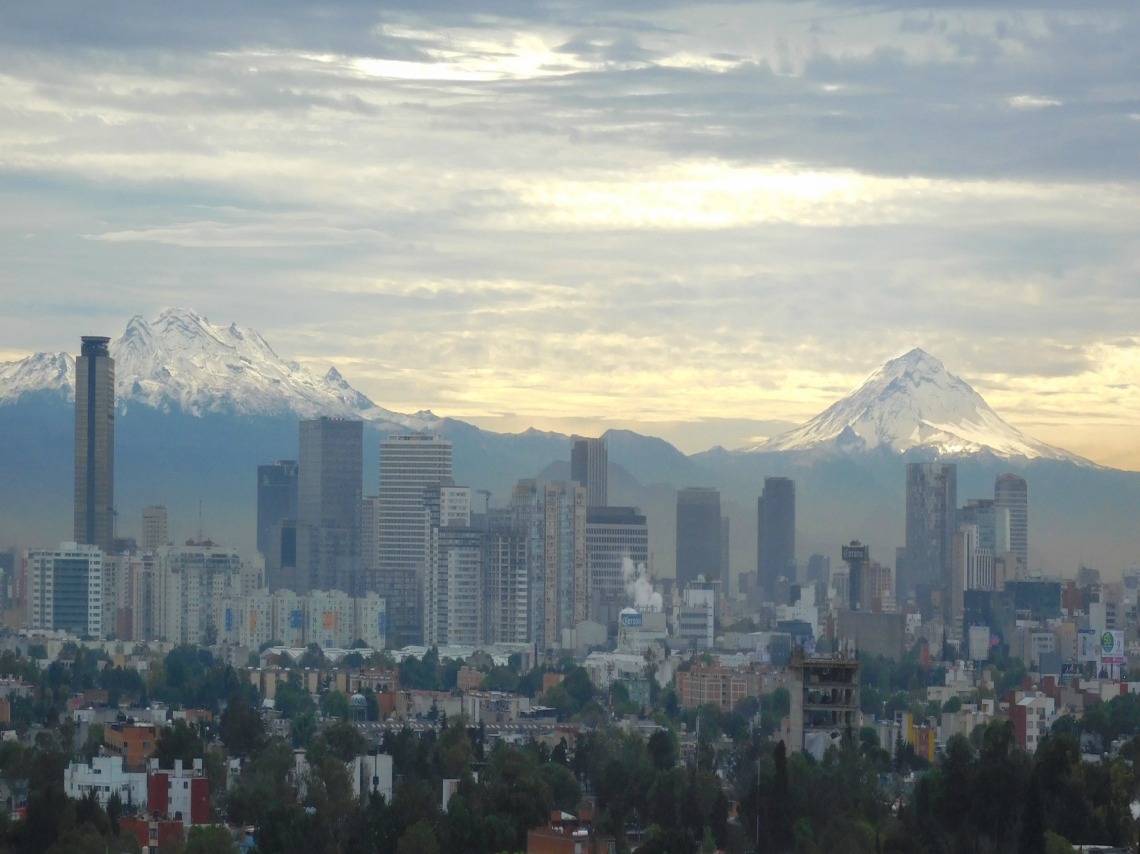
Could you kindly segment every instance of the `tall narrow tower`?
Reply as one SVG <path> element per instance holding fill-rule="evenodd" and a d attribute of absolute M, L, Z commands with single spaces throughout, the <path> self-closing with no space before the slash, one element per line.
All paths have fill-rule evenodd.
<path fill-rule="evenodd" d="M 758 557 L 757 562 L 758 582 L 768 596 L 774 598 L 778 580 L 782 575 L 795 582 L 795 482 L 787 477 L 765 477 L 762 495 L 758 500 Z"/>
<path fill-rule="evenodd" d="M 588 507 L 608 507 L 608 452 L 606 440 L 602 438 L 586 438 L 574 437 L 571 451 L 571 478 L 587 490 Z"/>
<path fill-rule="evenodd" d="M 114 362 L 109 353 L 109 337 L 83 336 L 81 340 L 81 355 L 76 360 L 74 534 L 76 543 L 96 545 L 105 553 L 111 553 L 114 534 L 114 419 L 115 415 Z"/>

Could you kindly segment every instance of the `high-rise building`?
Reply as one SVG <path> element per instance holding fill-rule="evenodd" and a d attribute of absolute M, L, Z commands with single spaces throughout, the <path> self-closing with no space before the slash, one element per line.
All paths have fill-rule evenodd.
<path fill-rule="evenodd" d="M 721 581 L 721 512 L 719 491 L 714 488 L 702 487 L 682 488 L 677 494 L 676 554 L 676 590 L 683 591 L 686 585 L 702 576 L 707 581 Z"/>
<path fill-rule="evenodd" d="M 106 553 L 112 553 L 114 534 L 114 473 L 115 365 L 109 353 L 109 337 L 82 336 L 80 357 L 76 359 L 74 519 L 74 536 L 77 543 L 96 545 Z"/>
<path fill-rule="evenodd" d="M 97 544 L 60 543 L 59 549 L 29 552 L 27 556 L 28 589 L 27 620 L 29 628 L 62 631 L 82 637 L 102 639 L 104 635 L 102 594 L 103 590 L 103 553 Z"/>
<path fill-rule="evenodd" d="M 275 526 L 285 519 L 298 520 L 298 462 L 293 460 L 281 460 L 277 462 L 258 466 L 257 511 L 257 550 L 264 556 L 268 555 L 272 533 Z"/>
<path fill-rule="evenodd" d="M 861 544 L 858 540 L 854 540 L 848 545 L 843 546 L 841 552 L 842 558 L 848 567 L 848 607 L 850 611 L 870 610 L 867 594 L 866 575 L 870 565 L 869 546 Z"/>
<path fill-rule="evenodd" d="M 1028 568 L 1028 491 L 1026 479 L 1011 473 L 1005 473 L 995 479 L 995 508 L 1009 510 L 1009 529 L 1010 549 L 1018 558 L 1024 567 Z"/>
<path fill-rule="evenodd" d="M 355 596 L 362 586 L 359 572 L 360 514 L 362 487 L 363 423 L 357 420 L 322 417 L 316 420 L 300 422 L 297 479 L 297 568 L 294 592 L 303 593 L 309 590 L 343 590 Z M 271 582 L 270 587 L 282 586 Z"/>
<path fill-rule="evenodd" d="M 353 529 L 357 528 L 362 488 L 362 464 L 363 422 L 356 420 L 323 417 L 315 420 L 299 422 L 299 446 L 297 520 L 304 524 Z"/>
<path fill-rule="evenodd" d="M 380 442 L 378 497 L 372 504 L 375 514 L 375 562 L 366 568 L 366 587 L 386 598 L 390 647 L 423 643 L 422 591 L 427 567 L 429 527 L 427 511 L 424 501 L 426 487 L 452 484 L 452 445 L 437 434 L 396 434 Z"/>
<path fill-rule="evenodd" d="M 219 609 L 225 601 L 240 594 L 242 562 L 240 557 L 234 550 L 211 545 L 200 544 L 181 547 L 162 547 L 156 553 L 154 569 L 158 579 L 154 589 L 158 597 L 152 607 L 159 620 L 154 628 L 156 638 L 176 643 L 210 645 L 217 642 L 220 633 L 225 627 L 219 620 Z"/>
<path fill-rule="evenodd" d="M 997 525 L 995 501 L 991 499 L 967 499 L 966 504 L 957 510 L 957 523 L 958 527 L 965 525 L 977 526 L 977 545 L 992 552 L 997 554 Z"/>
<path fill-rule="evenodd" d="M 590 508 L 608 506 L 608 452 L 606 440 L 602 438 L 583 438 L 575 437 L 571 448 L 571 478 L 587 490 L 587 501 Z"/>
<path fill-rule="evenodd" d="M 529 581 L 528 638 L 542 652 L 559 649 L 564 632 L 588 617 L 590 587 L 587 541 L 587 490 L 571 481 L 560 481 L 542 484 L 532 479 L 518 481 L 512 491 L 510 510 L 510 529 L 525 542 Z"/>
<path fill-rule="evenodd" d="M 647 518 L 632 507 L 590 507 L 587 512 L 586 537 L 589 580 L 589 618 L 604 625 L 617 622 L 622 609 L 634 604 L 626 590 L 625 562 L 648 566 L 649 556 Z"/>
<path fill-rule="evenodd" d="M 529 622 L 529 605 L 528 538 L 524 530 L 515 527 L 511 512 L 507 511 L 490 519 L 487 544 L 484 590 L 486 609 L 486 641 L 491 644 L 504 643 L 526 643 L 530 641 Z"/>
<path fill-rule="evenodd" d="M 424 588 L 424 644 L 429 645 L 451 645 L 476 646 L 484 641 L 484 618 L 483 571 L 485 531 L 471 527 L 471 488 L 435 484 L 425 487 L 424 502 L 427 510 L 429 530 L 427 567 Z"/>
<path fill-rule="evenodd" d="M 787 477 L 765 477 L 762 495 L 758 498 L 758 582 L 768 596 L 773 596 L 780 576 L 795 582 L 795 482 Z"/>
<path fill-rule="evenodd" d="M 951 580 L 952 546 L 956 523 L 957 482 L 955 465 L 938 463 L 909 463 L 906 472 L 906 578 L 896 578 L 900 602 L 905 593 L 912 591 L 919 585 L 947 588 Z"/>
<path fill-rule="evenodd" d="M 543 619 L 543 636 L 547 649 L 561 647 L 563 630 L 570 629 L 588 618 L 589 592 L 588 554 L 586 537 L 588 512 L 586 489 L 571 482 L 546 483 L 543 493 L 544 550 L 542 554 L 544 610 Z"/>
<path fill-rule="evenodd" d="M 170 544 L 167 507 L 159 505 L 153 505 L 144 508 L 142 514 L 142 527 L 141 548 L 143 552 L 154 552 L 162 546 Z"/>

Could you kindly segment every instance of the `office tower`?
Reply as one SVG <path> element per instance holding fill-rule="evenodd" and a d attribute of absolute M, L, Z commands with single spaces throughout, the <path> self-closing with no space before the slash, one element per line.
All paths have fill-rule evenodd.
<path fill-rule="evenodd" d="M 584 438 L 574 437 L 571 451 L 571 478 L 587 490 L 588 507 L 603 507 L 608 505 L 608 452 L 606 440 L 602 438 Z"/>
<path fill-rule="evenodd" d="M 61 543 L 58 549 L 29 552 L 27 556 L 28 591 L 27 620 L 29 628 L 67 632 L 76 636 L 103 639 L 104 635 L 102 594 L 104 585 L 103 570 L 103 554 L 97 544 Z"/>
<path fill-rule="evenodd" d="M 491 644 L 506 643 L 526 643 L 530 642 L 529 621 L 529 600 L 528 537 L 525 531 L 514 527 L 511 511 L 506 511 L 491 518 L 489 525 L 485 570 L 484 594 L 486 605 L 486 641 Z"/>
<path fill-rule="evenodd" d="M 707 581 L 721 581 L 721 523 L 720 494 L 715 488 L 691 487 L 680 490 L 677 495 L 676 548 L 676 590 L 681 593 L 688 583 L 696 581 L 700 575 Z"/>
<path fill-rule="evenodd" d="M 299 448 L 297 510 L 296 518 L 301 523 L 321 526 L 353 529 L 357 527 L 362 487 L 362 456 L 363 422 L 356 420 L 323 417 L 316 420 L 299 422 Z"/>
<path fill-rule="evenodd" d="M 865 597 L 865 576 L 870 565 L 869 547 L 856 540 L 847 545 L 843 546 L 841 552 L 843 561 L 848 565 L 848 606 L 850 611 L 870 610 Z"/>
<path fill-rule="evenodd" d="M 995 507 L 1009 510 L 1009 529 L 1010 549 L 1018 558 L 1024 567 L 1028 567 L 1028 493 L 1026 479 L 1011 473 L 1005 473 L 995 479 Z"/>
<path fill-rule="evenodd" d="M 96 545 L 106 553 L 111 553 L 114 534 L 114 456 L 115 380 L 114 361 L 109 354 L 109 337 L 82 336 L 80 357 L 76 359 L 74 536 L 77 543 Z"/>
<path fill-rule="evenodd" d="M 969 590 L 991 591 L 997 589 L 994 554 L 990 549 L 981 546 L 979 526 L 972 524 L 964 524 L 959 526 L 953 537 L 952 570 L 949 592 L 948 612 L 944 615 L 952 637 L 963 640 L 964 593 Z"/>
<path fill-rule="evenodd" d="M 375 506 L 375 562 L 366 569 L 366 587 L 387 599 L 387 617 L 390 634 L 389 647 L 423 643 L 422 591 L 427 563 L 429 530 L 424 499 L 426 487 L 452 484 L 452 445 L 440 436 L 427 434 L 396 434 L 388 437 L 379 444 L 379 488 Z"/>
<path fill-rule="evenodd" d="M 544 492 L 540 491 L 536 479 L 525 479 L 519 481 L 512 489 L 510 505 L 510 527 L 524 539 L 527 557 L 528 591 L 527 640 L 536 643 L 536 649 L 546 651 L 545 636 L 545 517 L 543 503 Z"/>
<path fill-rule="evenodd" d="M 722 516 L 721 523 L 721 547 L 720 554 L 721 558 L 722 576 L 726 584 L 725 589 L 730 578 L 732 568 L 730 547 L 731 541 L 731 526 L 730 517 L 726 516 Z"/>
<path fill-rule="evenodd" d="M 144 508 L 142 512 L 142 522 L 141 551 L 146 552 L 153 552 L 162 546 L 170 544 L 167 507 L 159 505 L 153 505 Z"/>
<path fill-rule="evenodd" d="M 259 465 L 257 472 L 258 481 L 257 494 L 257 551 L 264 556 L 268 555 L 270 540 L 274 526 L 286 519 L 298 520 L 298 462 L 293 460 L 280 460 L 274 463 Z"/>
<path fill-rule="evenodd" d="M 906 466 L 906 577 L 896 578 L 900 596 L 922 585 L 946 588 L 950 581 L 953 537 L 956 519 L 956 466 L 952 464 L 930 463 L 911 463 Z"/>
<path fill-rule="evenodd" d="M 818 554 L 814 554 L 809 557 L 807 565 L 807 580 L 810 582 L 822 582 L 826 584 L 830 578 L 830 557 Z"/>
<path fill-rule="evenodd" d="M 957 526 L 971 525 L 977 527 L 979 547 L 987 549 L 997 554 L 997 529 L 995 500 L 991 499 L 968 499 L 963 507 L 957 511 Z"/>
<path fill-rule="evenodd" d="M 637 604 L 626 591 L 625 560 L 631 561 L 633 566 L 642 565 L 648 566 L 649 559 L 647 518 L 632 507 L 589 507 L 586 519 L 586 539 L 589 581 L 589 618 L 604 625 L 617 622 L 621 609 Z"/>
<path fill-rule="evenodd" d="M 362 458 L 363 426 L 362 421 L 324 417 L 315 420 L 300 422 L 297 476 L 297 568 L 293 590 L 299 594 L 314 589 L 338 589 L 355 594 L 360 591 L 359 569 L 360 513 L 362 486 Z M 271 581 L 270 586 L 276 589 L 282 586 Z"/>
<path fill-rule="evenodd" d="M 766 477 L 763 491 L 758 500 L 758 582 L 768 596 L 773 596 L 778 579 L 783 576 L 795 582 L 795 482 L 787 477 Z"/>

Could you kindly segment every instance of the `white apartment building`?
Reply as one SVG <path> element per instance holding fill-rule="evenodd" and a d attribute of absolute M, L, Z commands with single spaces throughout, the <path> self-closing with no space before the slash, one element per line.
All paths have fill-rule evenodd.
<path fill-rule="evenodd" d="M 64 631 L 82 637 L 102 638 L 105 634 L 103 599 L 104 578 L 103 567 L 104 557 L 98 546 L 64 542 L 55 550 L 30 551 L 26 555 L 26 566 L 28 590 L 27 624 L 29 628 Z"/>

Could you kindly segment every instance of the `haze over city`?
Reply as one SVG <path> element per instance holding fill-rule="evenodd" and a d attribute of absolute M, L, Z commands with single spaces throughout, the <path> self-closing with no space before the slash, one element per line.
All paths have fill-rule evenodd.
<path fill-rule="evenodd" d="M 73 351 L 81 334 L 119 335 L 128 318 L 188 303 L 215 322 L 255 326 L 285 357 L 340 371 L 357 389 L 396 412 L 430 409 L 495 430 L 552 429 L 594 435 L 621 426 L 664 437 L 685 451 L 745 446 L 806 420 L 857 386 L 879 364 L 916 346 L 937 355 L 1019 430 L 1104 465 L 1140 470 L 1134 431 L 1140 411 L 1136 214 L 1138 205 L 1137 6 L 1117 3 L 939 4 L 915 11 L 864 2 L 711 4 L 496 3 L 470 6 L 353 3 L 183 6 L 163 1 L 140 9 L 112 3 L 91 11 L 35 3 L 6 11 L 0 33 L 0 215 L 2 362 L 40 351 Z"/>

